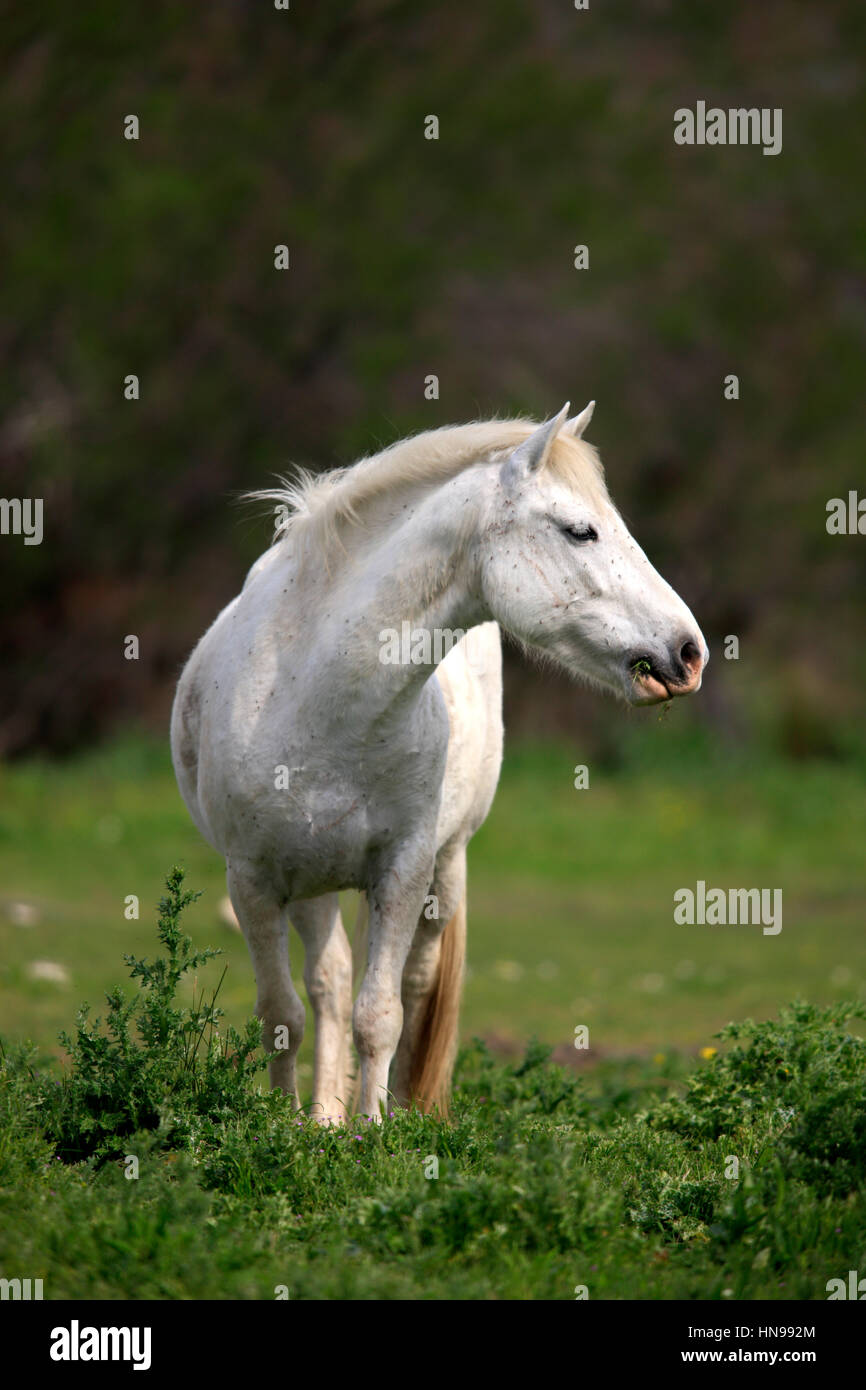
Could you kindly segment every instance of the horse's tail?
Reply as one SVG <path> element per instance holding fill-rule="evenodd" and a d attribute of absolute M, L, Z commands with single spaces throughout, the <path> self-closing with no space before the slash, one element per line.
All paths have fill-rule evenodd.
<path fill-rule="evenodd" d="M 425 1113 L 437 1108 L 441 1116 L 447 1117 L 452 1074 L 457 1050 L 460 1000 L 463 984 L 466 948 L 466 894 L 442 933 L 436 979 L 430 995 L 412 1061 L 409 1084 L 410 1096 Z"/>

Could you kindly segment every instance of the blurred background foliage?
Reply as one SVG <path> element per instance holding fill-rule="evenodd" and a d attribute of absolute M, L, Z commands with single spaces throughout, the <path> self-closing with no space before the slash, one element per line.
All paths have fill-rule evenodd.
<path fill-rule="evenodd" d="M 578 12 L 565 0 L 417 6 L 407 0 L 296 1 L 286 13 L 265 2 L 153 3 L 143 10 L 92 0 L 82 8 L 52 0 L 4 13 L 2 119 L 7 135 L 0 360 L 2 496 L 45 498 L 45 540 L 39 548 L 1 539 L 0 753 L 70 752 L 133 722 L 164 734 L 174 682 L 186 654 L 269 540 L 265 524 L 231 500 L 298 462 L 318 469 L 343 464 L 410 431 L 497 413 L 551 411 L 597 398 L 593 428 L 615 497 L 645 550 L 697 614 L 714 654 L 702 696 L 675 714 L 716 740 L 804 757 L 840 757 L 861 741 L 864 650 L 861 610 L 866 540 L 826 535 L 826 501 L 862 484 L 866 326 L 866 188 L 860 175 L 866 10 L 852 0 L 813 5 L 617 0 Z M 616 762 L 625 713 L 509 657 L 506 710 L 511 735 L 568 735 L 588 757 Z M 783 108 L 784 150 L 773 159 L 754 147 L 684 148 L 673 144 L 673 111 L 700 98 L 717 105 Z M 125 634 L 141 637 L 140 661 L 123 660 Z M 724 635 L 740 637 L 740 661 L 722 659 Z M 140 376 L 141 400 L 124 400 L 126 374 Z M 740 400 L 723 399 L 726 374 L 740 376 Z M 276 244 L 290 246 L 291 269 L 274 270 Z M 573 247 L 588 244 L 590 269 L 574 270 Z M 123 139 L 126 115 L 139 116 L 140 140 Z M 426 115 L 439 116 L 440 140 L 423 139 Z M 424 400 L 424 378 L 439 376 L 440 400 Z"/>

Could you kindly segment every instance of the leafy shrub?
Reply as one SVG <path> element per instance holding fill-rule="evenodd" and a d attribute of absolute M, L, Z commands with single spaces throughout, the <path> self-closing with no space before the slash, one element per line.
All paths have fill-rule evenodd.
<path fill-rule="evenodd" d="M 666 1100 L 642 1116 L 651 1127 L 680 1135 L 691 1147 L 722 1138 L 756 1140 L 760 1151 L 769 1146 L 788 1172 L 822 1192 L 844 1193 L 866 1181 L 866 1041 L 843 1030 L 850 1018 L 866 1019 L 866 1007 L 856 1002 L 837 1003 L 823 1009 L 799 1001 L 780 1011 L 779 1019 L 731 1023 L 718 1035 L 737 1044 L 689 1078 L 684 1096 Z"/>
<path fill-rule="evenodd" d="M 684 1097 L 666 1100 L 647 1115 L 649 1123 L 693 1139 L 720 1138 L 761 1117 L 777 1116 L 786 1122 L 814 1097 L 847 1090 L 851 1083 L 866 1083 L 866 1042 L 839 1030 L 851 1018 L 866 1018 L 866 1007 L 854 1002 L 838 1003 L 823 1009 L 799 1001 L 781 1010 L 778 1018 L 759 1023 L 748 1021 L 728 1024 L 717 1036 L 735 1041 L 737 1045 L 715 1057 L 688 1080 Z"/>
<path fill-rule="evenodd" d="M 574 1073 L 548 1061 L 553 1050 L 533 1037 L 528 1044 L 524 1058 L 518 1062 L 503 1065 L 494 1059 L 481 1039 L 475 1038 L 471 1045 L 461 1051 L 456 1071 L 456 1089 L 460 1099 L 503 1108 L 510 1114 L 528 1114 L 551 1115 L 561 1108 L 572 1115 L 588 1114 L 588 1105 L 583 1095 L 583 1083 Z"/>
<path fill-rule="evenodd" d="M 181 914 L 200 894 L 183 890 L 184 871 L 175 866 L 166 879 L 167 895 L 160 899 L 157 933 L 166 954 L 151 962 L 125 955 L 132 979 L 140 981 L 140 993 L 129 1000 L 118 987 L 106 994 L 108 1009 L 104 1031 L 99 1018 L 91 1019 L 87 1004 L 78 1013 L 75 1037 L 63 1032 L 59 1038 L 70 1054 L 71 1067 L 60 1083 L 44 1083 L 41 1090 L 45 1135 L 55 1143 L 58 1156 L 73 1162 L 94 1154 L 100 1161 L 121 1152 L 121 1140 L 138 1131 L 160 1129 L 166 1148 L 184 1147 L 197 1121 L 246 1113 L 257 1102 L 250 1083 L 266 1060 L 255 1056 L 261 1040 L 260 1023 L 251 1019 L 242 1034 L 230 1026 L 224 1041 L 219 1032 L 218 985 L 209 1002 L 202 996 L 188 1007 L 178 1005 L 174 996 L 183 977 L 221 952 L 208 948 L 199 952 L 180 928 Z"/>

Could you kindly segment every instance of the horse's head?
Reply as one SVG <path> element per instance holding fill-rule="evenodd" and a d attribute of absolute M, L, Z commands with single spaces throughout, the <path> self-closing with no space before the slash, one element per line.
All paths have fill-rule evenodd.
<path fill-rule="evenodd" d="M 577 418 L 567 420 L 568 406 L 528 436 L 500 465 L 482 548 L 482 587 L 492 615 L 521 642 L 548 655 L 571 673 L 623 694 L 631 704 L 655 703 L 698 691 L 709 652 L 691 611 L 654 568 L 630 534 L 608 496 L 595 451 L 580 438 L 594 410 L 592 402 Z"/>

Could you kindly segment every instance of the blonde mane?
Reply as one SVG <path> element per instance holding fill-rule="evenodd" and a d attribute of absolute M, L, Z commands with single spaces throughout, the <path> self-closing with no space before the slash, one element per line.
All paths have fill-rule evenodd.
<path fill-rule="evenodd" d="M 402 499 L 441 485 L 478 462 L 505 458 L 538 427 L 537 422 L 524 418 L 473 422 L 457 426 L 447 426 L 410 436 L 352 465 L 319 474 L 299 468 L 292 479 L 280 478 L 281 486 L 248 494 L 249 500 L 273 502 L 282 513 L 275 539 L 299 541 L 304 550 L 314 550 L 328 558 L 344 545 L 347 530 L 362 523 L 365 513 L 380 501 Z M 601 462 L 595 447 L 562 431 L 557 437 L 545 466 L 547 471 L 588 500 L 609 503 Z"/>

